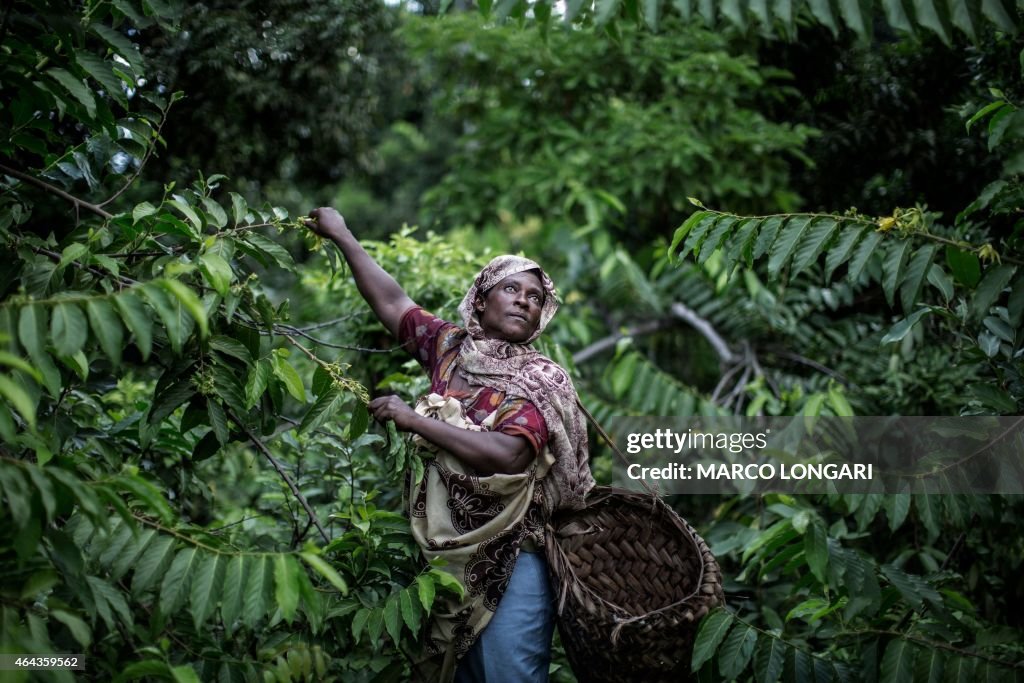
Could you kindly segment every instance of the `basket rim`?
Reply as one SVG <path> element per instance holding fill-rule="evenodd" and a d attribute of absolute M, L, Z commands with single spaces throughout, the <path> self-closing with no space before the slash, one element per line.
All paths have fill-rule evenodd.
<path fill-rule="evenodd" d="M 613 612 L 631 616 L 625 618 L 615 615 L 614 619 L 618 624 L 616 630 L 629 623 L 643 620 L 688 603 L 700 596 L 707 572 L 696 532 L 676 511 L 658 496 L 610 486 L 596 486 L 588 496 L 585 507 L 572 512 L 580 513 L 613 497 L 623 498 L 633 506 L 649 505 L 652 513 L 657 510 L 667 518 L 671 524 L 685 535 L 699 559 L 700 570 L 693 591 L 682 599 L 640 615 L 633 615 L 626 609 L 602 597 L 580 579 L 555 536 L 555 529 L 551 521 L 547 525 L 549 550 L 546 554 L 559 581 L 559 603 L 557 613 L 562 615 L 570 585 L 574 585 Z"/>

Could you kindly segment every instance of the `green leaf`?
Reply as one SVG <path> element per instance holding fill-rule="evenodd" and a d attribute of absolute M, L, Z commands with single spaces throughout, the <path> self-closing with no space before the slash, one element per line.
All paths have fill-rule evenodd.
<path fill-rule="evenodd" d="M 175 354 L 180 354 L 186 340 L 191 333 L 193 321 L 179 301 L 172 301 L 165 291 L 152 281 L 141 288 L 141 292 L 156 312 L 163 324 L 164 330 Z"/>
<path fill-rule="evenodd" d="M 919 576 L 909 574 L 889 564 L 879 567 L 882 573 L 909 603 L 918 609 L 923 608 L 925 599 L 934 604 L 941 604 L 941 598 L 932 586 Z"/>
<path fill-rule="evenodd" d="M 932 647 L 928 648 L 919 648 L 914 665 L 914 670 L 913 679 L 915 683 L 942 683 L 945 659 L 944 655 L 940 649 Z"/>
<path fill-rule="evenodd" d="M 845 226 L 841 228 L 839 237 L 834 247 L 828 250 L 828 254 L 825 258 L 825 281 L 830 281 L 837 268 L 847 262 L 853 253 L 853 249 L 857 246 L 871 228 L 854 225 Z"/>
<path fill-rule="evenodd" d="M 838 224 L 830 218 L 819 218 L 806 233 L 800 242 L 793 258 L 793 265 L 791 271 L 793 275 L 798 274 L 817 261 L 820 255 L 832 240 L 838 228 Z"/>
<path fill-rule="evenodd" d="M 757 631 L 752 627 L 738 622 L 720 647 L 718 660 L 719 671 L 726 680 L 736 679 L 746 667 L 750 660 L 757 642 Z"/>
<path fill-rule="evenodd" d="M 985 274 L 974 293 L 969 305 L 969 318 L 978 319 L 988 314 L 990 307 L 994 304 L 1011 280 L 1016 270 L 1016 266 L 1004 265 L 997 265 L 987 270 Z"/>
<path fill-rule="evenodd" d="M 868 261 L 883 238 L 883 234 L 873 230 L 869 235 L 858 244 L 850 261 L 847 278 L 851 282 L 857 282 Z"/>
<path fill-rule="evenodd" d="M 144 503 L 148 512 L 157 515 L 162 522 L 166 524 L 173 522 L 174 514 L 160 490 L 150 482 L 144 479 L 139 475 L 115 475 L 110 481 L 119 489 L 127 491 Z"/>
<path fill-rule="evenodd" d="M 932 0 L 913 0 L 917 21 L 917 23 L 930 29 L 938 36 L 947 47 L 951 45 L 951 39 L 948 29 L 944 20 L 940 13 L 939 6 Z"/>
<path fill-rule="evenodd" d="M 761 639 L 756 650 L 754 660 L 754 672 L 756 683 L 776 683 L 779 679 L 783 669 L 786 646 L 779 638 L 769 636 Z"/>
<path fill-rule="evenodd" d="M 122 325 L 113 306 L 107 299 L 92 298 L 87 301 L 86 308 L 93 332 L 99 342 L 100 346 L 116 368 L 120 363 L 124 337 Z"/>
<path fill-rule="evenodd" d="M 273 588 L 274 564 L 269 556 L 260 556 L 253 558 L 249 570 L 248 579 L 244 593 L 244 599 L 242 619 L 245 624 L 251 628 L 255 626 L 265 615 L 273 595 Z"/>
<path fill-rule="evenodd" d="M 689 232 L 686 238 L 682 249 L 678 255 L 678 259 L 681 261 L 692 251 L 697 249 L 709 232 L 721 217 L 717 214 L 706 213 L 702 218 Z"/>
<path fill-rule="evenodd" d="M 732 216 L 723 216 L 715 224 L 714 228 L 702 243 L 699 254 L 696 260 L 698 264 L 703 264 L 719 247 L 728 237 L 731 231 L 738 221 L 736 217 Z"/>
<path fill-rule="evenodd" d="M 908 641 L 902 638 L 896 637 L 891 640 L 886 648 L 882 661 L 880 671 L 879 683 L 912 683 L 913 678 L 915 651 Z"/>
<path fill-rule="evenodd" d="M 839 0 L 839 7 L 840 13 L 846 25 L 852 29 L 862 40 L 868 38 L 868 26 L 866 22 L 860 6 L 859 0 Z"/>
<path fill-rule="evenodd" d="M 761 222 L 757 238 L 754 246 L 753 255 L 753 259 L 757 260 L 772 248 L 778 236 L 781 227 L 785 218 L 784 216 L 771 216 Z"/>
<path fill-rule="evenodd" d="M 815 217 L 799 215 L 790 219 L 782 229 L 770 252 L 768 266 L 770 277 L 777 277 L 790 261 L 798 244 Z"/>
<path fill-rule="evenodd" d="M 354 408 L 353 408 L 348 427 L 348 438 L 353 441 L 363 435 L 366 431 L 369 425 L 369 413 L 366 404 L 358 400 Z"/>
<path fill-rule="evenodd" d="M 113 98 L 124 107 L 128 107 L 128 101 L 125 94 L 122 81 L 112 72 L 113 63 L 102 59 L 90 53 L 74 50 L 75 60 L 83 70 L 95 79 L 103 88 L 107 95 Z"/>
<path fill-rule="evenodd" d="M 229 264 L 219 255 L 212 253 L 205 253 L 199 257 L 199 266 L 204 278 L 209 285 L 222 296 L 226 296 L 230 288 L 231 282 L 233 278 L 233 272 Z"/>
<path fill-rule="evenodd" d="M 834 37 L 838 35 L 838 27 L 835 18 L 833 14 L 830 0 L 809 0 L 809 6 L 812 13 L 819 22 L 829 28 Z"/>
<path fill-rule="evenodd" d="M 171 294 L 188 312 L 199 326 L 202 337 L 208 336 L 208 327 L 205 309 L 199 297 L 187 286 L 178 280 L 166 278 L 162 278 L 155 282 Z"/>
<path fill-rule="evenodd" d="M 200 679 L 191 665 L 186 664 L 178 666 L 172 668 L 171 671 L 173 677 L 174 683 L 200 683 Z"/>
<path fill-rule="evenodd" d="M 138 537 L 133 539 L 117 559 L 111 569 L 111 579 L 117 581 L 132 568 L 136 566 L 141 559 L 148 551 L 151 543 L 158 538 L 156 530 L 152 529 L 148 529 L 139 533 Z"/>
<path fill-rule="evenodd" d="M 193 236 L 198 238 L 203 227 L 203 222 L 192 206 L 190 206 L 185 198 L 179 195 L 173 195 L 174 198 L 166 201 L 166 203 L 173 207 L 183 214 L 195 229 L 191 231 Z"/>
<path fill-rule="evenodd" d="M 221 617 L 225 628 L 231 632 L 242 611 L 243 603 L 243 589 L 246 582 L 249 567 L 248 556 L 240 554 L 231 557 L 228 561 L 223 584 L 224 589 L 221 601 Z"/>
<path fill-rule="evenodd" d="M 700 625 L 694 644 L 691 665 L 691 671 L 697 672 L 707 660 L 711 659 L 733 622 L 731 613 L 723 609 L 716 609 L 706 616 Z"/>
<path fill-rule="evenodd" d="M 1008 414 L 1016 414 L 1017 410 L 1017 402 L 1010 394 L 998 387 L 991 384 L 974 383 L 968 386 L 968 392 L 986 406 L 992 408 L 1001 413 Z"/>
<path fill-rule="evenodd" d="M 370 609 L 362 608 L 357 612 L 353 618 L 351 631 L 354 641 L 358 644 L 362 632 L 366 624 L 371 611 Z"/>
<path fill-rule="evenodd" d="M 36 420 L 36 408 L 35 404 L 18 384 L 4 375 L 0 375 L 0 396 L 3 396 L 6 401 L 19 412 L 31 429 L 35 430 Z"/>
<path fill-rule="evenodd" d="M 57 267 L 61 269 L 89 254 L 89 250 L 86 245 L 79 243 L 74 243 L 63 249 L 60 260 Z"/>
<path fill-rule="evenodd" d="M 77 78 L 67 71 L 60 68 L 51 68 L 45 73 L 58 83 L 81 103 L 85 107 L 89 117 L 96 117 L 96 102 L 92 90 L 86 86 L 83 80 Z"/>
<path fill-rule="evenodd" d="M 231 199 L 234 224 L 236 227 L 244 223 L 246 215 L 248 211 L 247 203 L 243 197 L 237 193 L 231 192 L 229 195 Z"/>
<path fill-rule="evenodd" d="M 946 664 L 944 671 L 943 681 L 946 683 L 961 683 L 967 681 L 974 683 L 976 680 L 976 662 L 973 656 L 966 657 L 952 656 Z"/>
<path fill-rule="evenodd" d="M 955 279 L 965 286 L 973 288 L 977 285 L 981 277 L 980 262 L 976 254 L 951 246 L 947 246 L 945 251 L 946 259 Z"/>
<path fill-rule="evenodd" d="M 617 16 L 620 0 L 596 0 L 595 23 L 596 26 L 603 26 L 613 18 Z"/>
<path fill-rule="evenodd" d="M 425 612 L 429 613 L 432 607 L 435 597 L 435 583 L 427 574 L 419 574 L 416 579 L 417 589 L 419 598 Z"/>
<path fill-rule="evenodd" d="M 274 560 L 275 600 L 285 620 L 291 624 L 297 609 L 299 597 L 299 573 L 300 569 L 291 555 L 285 554 L 277 554 Z"/>
<path fill-rule="evenodd" d="M 195 394 L 195 386 L 192 381 L 192 374 L 188 373 L 183 377 L 179 378 L 164 388 L 154 388 L 154 398 L 149 410 L 148 423 L 152 425 L 156 425 L 173 413 L 176 409 Z"/>
<path fill-rule="evenodd" d="M 914 28 L 907 14 L 903 4 L 903 0 L 883 0 L 882 3 L 888 23 L 894 28 L 912 35 L 915 33 Z"/>
<path fill-rule="evenodd" d="M 384 609 L 384 621 L 386 630 L 394 643 L 400 643 L 402 620 L 398 593 L 392 593 L 387 600 Z"/>
<path fill-rule="evenodd" d="M 919 297 L 926 278 L 931 268 L 933 260 L 939 245 L 929 244 L 918 250 L 911 259 L 906 269 L 904 278 L 900 286 L 901 302 L 904 312 L 911 312 Z"/>
<path fill-rule="evenodd" d="M 812 573 L 821 584 L 828 586 L 828 563 L 829 559 L 828 546 L 828 535 L 823 523 L 816 519 L 810 523 L 804 536 L 804 543 L 805 555 L 809 567 Z"/>
<path fill-rule="evenodd" d="M 141 353 L 143 361 L 148 360 L 152 349 L 152 320 L 142 301 L 131 292 L 126 291 L 113 298 L 126 327 L 134 334 L 135 343 Z"/>
<path fill-rule="evenodd" d="M 982 13 L 1003 31 L 1015 36 L 1018 30 L 1017 24 L 1001 0 L 982 0 Z"/>
<path fill-rule="evenodd" d="M 661 0 L 643 0 L 644 21 L 651 31 L 657 32 L 659 25 Z"/>
<path fill-rule="evenodd" d="M 421 616 L 420 604 L 412 592 L 412 585 L 401 591 L 399 598 L 402 615 L 404 621 L 409 630 L 413 634 L 418 634 L 420 626 Z"/>
<path fill-rule="evenodd" d="M 57 354 L 61 356 L 73 356 L 82 349 L 88 336 L 88 326 L 86 318 L 79 307 L 72 303 L 61 303 L 54 307 L 51 322 L 51 334 Z"/>
<path fill-rule="evenodd" d="M 223 208 L 215 201 L 209 197 L 202 197 L 201 201 L 207 215 L 216 228 L 222 228 L 226 227 L 228 220 L 227 215 Z"/>
<path fill-rule="evenodd" d="M 248 232 L 245 237 L 245 241 L 254 248 L 268 256 L 282 268 L 291 271 L 295 271 L 295 266 L 294 261 L 289 253 L 282 247 L 278 244 L 258 233 L 254 232 Z"/>
<path fill-rule="evenodd" d="M 159 602 L 161 612 L 168 616 L 173 615 L 182 605 L 189 590 L 192 575 L 198 563 L 199 554 L 195 547 L 189 547 L 178 552 L 163 579 L 161 586 Z"/>
<path fill-rule="evenodd" d="M 308 552 L 303 552 L 299 555 L 307 564 L 322 576 L 343 595 L 348 595 L 348 586 L 346 582 L 334 568 L 318 555 Z"/>
<path fill-rule="evenodd" d="M 298 430 L 299 434 L 306 434 L 316 429 L 335 416 L 347 397 L 337 388 L 333 387 L 320 396 L 303 418 Z"/>
<path fill-rule="evenodd" d="M 978 23 L 972 9 L 972 3 L 964 1 L 962 2 L 950 2 L 951 21 L 953 25 L 960 29 L 970 38 L 971 42 L 977 42 L 977 35 Z"/>
<path fill-rule="evenodd" d="M 880 344 L 887 344 L 901 341 L 925 315 L 932 313 L 932 309 L 926 307 L 918 310 L 896 323 L 882 338 Z"/>
<path fill-rule="evenodd" d="M 928 280 L 933 286 L 937 288 L 942 295 L 945 302 L 948 303 L 952 298 L 954 294 L 954 285 L 952 279 L 946 274 L 941 265 L 936 263 L 931 266 L 928 273 Z"/>
<path fill-rule="evenodd" d="M 159 536 L 150 545 L 142 555 L 135 567 L 132 582 L 132 591 L 135 596 L 139 596 L 147 590 L 154 583 L 157 578 L 162 576 L 173 560 L 174 556 L 175 538 L 168 536 Z"/>
<path fill-rule="evenodd" d="M 190 606 L 194 624 L 197 631 L 213 612 L 221 595 L 227 561 L 218 553 L 204 553 L 192 579 L 190 593 Z"/>
<path fill-rule="evenodd" d="M 274 373 L 284 384 L 288 392 L 297 400 L 302 403 L 305 403 L 306 399 L 305 389 L 301 379 L 294 367 L 281 355 L 275 354 L 273 357 L 273 369 Z"/>
<path fill-rule="evenodd" d="M 882 285 L 886 300 L 891 308 L 894 304 L 894 299 L 897 286 L 902 280 L 904 276 L 904 268 L 910 252 L 910 239 L 902 239 L 890 248 L 883 261 L 882 272 Z"/>
<path fill-rule="evenodd" d="M 233 338 L 222 335 L 216 335 L 211 337 L 209 343 L 211 349 L 238 359 L 244 362 L 248 365 L 252 362 L 252 356 L 247 346 L 241 342 Z"/>
<path fill-rule="evenodd" d="M 240 415 L 245 412 L 242 390 L 238 382 L 235 372 L 220 364 L 215 364 L 210 371 L 213 379 L 214 388 L 218 397 L 224 405 Z"/>
<path fill-rule="evenodd" d="M 712 213 L 705 211 L 696 211 L 688 217 L 686 221 L 676 230 L 667 253 L 671 256 L 682 241 L 693 229 L 697 225 L 707 217 L 713 217 Z M 677 258 L 681 260 L 684 254 L 680 254 Z"/>
<path fill-rule="evenodd" d="M 82 646 L 83 650 L 88 649 L 91 643 L 91 631 L 88 625 L 84 621 L 74 614 L 68 611 L 61 609 L 51 609 L 48 613 L 54 618 L 67 626 L 73 638 Z"/>
<path fill-rule="evenodd" d="M 217 441 L 222 445 L 226 445 L 230 439 L 230 431 L 225 411 L 219 402 L 215 400 L 207 400 L 207 408 L 210 424 Z"/>
<path fill-rule="evenodd" d="M 260 359 L 250 370 L 245 387 L 245 409 L 248 410 L 258 403 L 262 394 L 266 390 L 272 370 L 270 361 L 266 359 Z"/>

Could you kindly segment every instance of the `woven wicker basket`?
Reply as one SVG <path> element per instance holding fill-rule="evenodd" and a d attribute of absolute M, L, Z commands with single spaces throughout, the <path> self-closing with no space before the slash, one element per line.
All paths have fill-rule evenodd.
<path fill-rule="evenodd" d="M 712 607 L 724 603 L 720 569 L 708 546 L 680 516 L 657 497 L 600 486 L 589 495 L 586 509 L 557 515 L 548 530 L 546 552 L 558 603 L 558 628 L 571 666 L 580 683 L 679 683 L 689 679 L 691 650 L 697 625 Z"/>

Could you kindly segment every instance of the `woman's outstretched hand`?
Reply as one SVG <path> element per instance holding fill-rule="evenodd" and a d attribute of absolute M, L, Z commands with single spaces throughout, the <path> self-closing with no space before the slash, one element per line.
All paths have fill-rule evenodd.
<path fill-rule="evenodd" d="M 383 423 L 387 420 L 393 420 L 400 431 L 411 431 L 413 425 L 420 416 L 413 409 L 398 397 L 393 395 L 389 395 L 376 398 L 368 403 L 368 409 L 372 416 L 379 422 Z"/>
<path fill-rule="evenodd" d="M 336 241 L 349 231 L 344 219 L 334 208 L 328 207 L 320 207 L 309 212 L 309 220 L 305 221 L 305 226 L 318 235 L 326 239 Z"/>

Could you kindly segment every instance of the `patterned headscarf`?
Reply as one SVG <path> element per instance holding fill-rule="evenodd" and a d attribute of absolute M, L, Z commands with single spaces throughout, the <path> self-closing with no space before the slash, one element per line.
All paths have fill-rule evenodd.
<path fill-rule="evenodd" d="M 534 261 L 522 257 L 506 255 L 494 258 L 478 275 L 459 307 L 468 334 L 463 341 L 458 361 L 471 386 L 488 386 L 504 392 L 508 395 L 524 397 L 536 406 L 544 418 L 548 431 L 548 445 L 556 461 L 550 472 L 542 481 L 549 513 L 559 508 L 579 509 L 583 507 L 586 494 L 594 485 L 588 462 L 588 448 L 585 422 L 577 401 L 577 395 L 571 380 L 565 370 L 530 345 L 541 333 L 557 310 L 556 292 L 552 281 Z M 485 337 L 474 303 L 492 287 L 507 277 L 525 271 L 537 271 L 545 292 L 545 298 L 538 327 L 526 342 L 518 343 Z"/>

